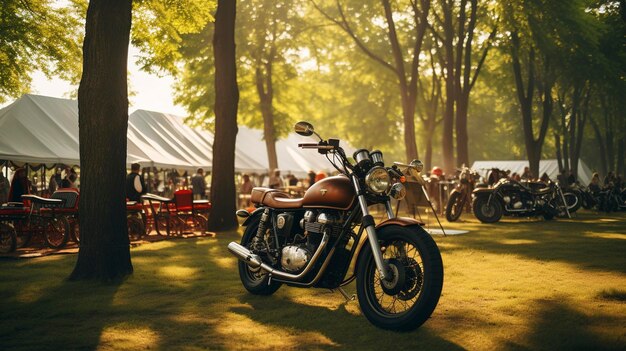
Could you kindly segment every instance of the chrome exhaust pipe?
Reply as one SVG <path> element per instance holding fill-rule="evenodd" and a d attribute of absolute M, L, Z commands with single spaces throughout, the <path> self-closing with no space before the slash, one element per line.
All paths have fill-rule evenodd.
<path fill-rule="evenodd" d="M 311 270 L 320 256 L 327 244 L 329 239 L 328 234 L 324 234 L 321 241 L 320 245 L 303 271 L 298 274 L 291 274 L 278 270 L 263 262 L 259 256 L 252 253 L 245 247 L 235 242 L 228 243 L 228 250 L 238 258 L 249 266 L 254 269 L 259 267 L 273 276 L 282 279 L 290 281 L 299 281 Z"/>
<path fill-rule="evenodd" d="M 235 242 L 228 243 L 228 250 L 238 258 L 248 265 L 252 268 L 257 268 L 261 267 L 262 263 L 261 258 L 257 255 L 253 254 L 246 248 L 239 244 Z"/>

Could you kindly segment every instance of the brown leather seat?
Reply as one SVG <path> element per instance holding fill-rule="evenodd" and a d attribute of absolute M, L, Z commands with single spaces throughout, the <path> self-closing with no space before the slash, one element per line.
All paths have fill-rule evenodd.
<path fill-rule="evenodd" d="M 251 195 L 251 202 L 255 204 L 261 204 L 265 205 L 269 207 L 281 209 L 290 209 L 301 208 L 303 200 L 302 198 L 294 199 L 290 198 L 289 195 L 276 189 L 257 187 L 253 189 Z"/>

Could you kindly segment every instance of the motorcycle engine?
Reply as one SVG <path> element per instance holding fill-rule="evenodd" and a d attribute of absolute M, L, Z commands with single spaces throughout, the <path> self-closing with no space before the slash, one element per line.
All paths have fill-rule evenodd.
<path fill-rule="evenodd" d="M 304 229 L 304 235 L 296 235 L 300 240 L 294 238 L 294 243 L 283 247 L 281 258 L 281 265 L 284 270 L 292 273 L 301 271 L 311 259 L 313 253 L 321 242 L 324 232 L 335 238 L 341 231 L 341 223 L 340 216 L 332 211 L 312 211 L 310 210 L 305 212 L 304 216 L 300 222 L 301 229 Z"/>

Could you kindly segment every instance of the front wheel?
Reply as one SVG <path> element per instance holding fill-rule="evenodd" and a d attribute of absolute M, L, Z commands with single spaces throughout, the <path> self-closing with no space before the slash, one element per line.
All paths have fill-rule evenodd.
<path fill-rule="evenodd" d="M 66 217 L 49 218 L 44 230 L 44 234 L 46 243 L 50 248 L 57 249 L 64 247 L 69 239 L 70 233 L 70 228 L 69 223 Z"/>
<path fill-rule="evenodd" d="M 420 227 L 409 227 L 392 226 L 381 229 L 378 234 L 384 261 L 388 264 L 392 278 L 388 280 L 382 280 L 376 266 L 370 245 L 365 245 L 357 264 L 357 278 L 356 285 L 359 304 L 363 313 L 370 322 L 379 328 L 403 331 L 412 330 L 423 324 L 430 316 L 434 310 L 440 297 L 443 284 L 443 266 L 441 256 L 437 245 L 427 232 Z"/>
<path fill-rule="evenodd" d="M 496 199 L 489 200 L 488 196 L 481 196 L 474 199 L 473 204 L 473 211 L 475 215 L 481 222 L 486 223 L 492 223 L 497 222 L 501 219 L 503 212 L 500 202 Z"/>
<path fill-rule="evenodd" d="M 446 218 L 449 222 L 453 222 L 457 220 L 461 216 L 465 203 L 465 196 L 459 192 L 455 191 L 451 193 L 451 194 L 446 207 Z"/>
<path fill-rule="evenodd" d="M 280 288 L 281 283 L 274 281 L 270 282 L 270 278 L 268 274 L 259 268 L 260 269 L 253 269 L 243 262 L 239 260 L 238 263 L 238 268 L 241 282 L 246 289 L 251 293 L 257 295 L 270 295 Z M 259 224 L 259 219 L 253 221 L 247 226 L 241 241 L 241 245 L 249 249 L 251 248 L 251 243 L 257 232 Z"/>

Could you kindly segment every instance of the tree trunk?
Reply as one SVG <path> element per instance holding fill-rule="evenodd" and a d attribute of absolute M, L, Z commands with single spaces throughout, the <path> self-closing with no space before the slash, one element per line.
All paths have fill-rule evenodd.
<path fill-rule="evenodd" d="M 560 138 L 558 134 L 559 133 L 554 133 L 555 143 L 556 155 L 559 173 L 560 174 L 564 172 L 562 155 L 561 150 L 561 145 Z"/>
<path fill-rule="evenodd" d="M 401 89 L 403 98 L 402 99 L 404 130 L 405 149 L 407 162 L 411 161 L 419 158 L 416 141 L 415 132 L 415 119 L 416 97 L 409 95 L 406 89 Z"/>
<path fill-rule="evenodd" d="M 454 133 L 454 113 L 456 88 L 455 83 L 454 48 L 453 43 L 454 31 L 452 21 L 452 11 L 446 2 L 442 3 L 444 14 L 444 24 L 443 22 L 444 35 L 443 46 L 445 50 L 445 61 L 446 73 L 445 78 L 446 88 L 445 86 L 446 98 L 443 119 L 442 147 L 443 165 L 445 172 L 449 173 L 453 173 L 455 167 L 453 131 Z"/>
<path fill-rule="evenodd" d="M 117 0 L 113 1 L 91 0 L 87 12 L 85 38 L 83 46 L 83 73 L 78 92 L 80 159 L 81 163 L 81 196 L 79 210 L 81 241 L 77 262 L 70 280 L 94 279 L 106 281 L 115 281 L 133 273 L 126 221 L 125 187 L 127 143 L 128 109 L 127 80 L 127 63 L 132 6 L 131 0 Z"/>
<path fill-rule="evenodd" d="M 598 125 L 596 121 L 591 117 L 590 122 L 594 131 L 594 132 L 599 149 L 599 155 L 601 163 L 601 171 L 603 175 L 606 175 L 608 170 L 607 157 L 604 140 L 601 133 Z"/>
<path fill-rule="evenodd" d="M 626 174 L 624 174 L 625 170 L 625 158 L 626 138 L 622 137 L 618 142 L 617 159 L 617 174 L 621 175 L 622 177 Z M 621 179 L 624 180 L 624 178 Z"/>
<path fill-rule="evenodd" d="M 238 224 L 235 216 L 236 200 L 234 169 L 236 136 L 238 131 L 237 124 L 237 114 L 239 95 L 236 73 L 236 60 L 234 35 L 236 11 L 236 1 L 228 0 L 218 0 L 213 41 L 215 64 L 215 91 L 216 95 L 214 111 L 215 115 L 215 136 L 213 148 L 213 174 L 211 184 L 211 201 L 213 205 L 208 224 L 209 230 L 216 231 L 230 230 L 236 228 Z"/>
<path fill-rule="evenodd" d="M 257 91 L 260 101 L 260 109 L 263 117 L 264 135 L 268 157 L 269 170 L 270 174 L 274 169 L 278 169 L 278 162 L 276 148 L 276 135 L 274 122 L 273 101 L 273 89 L 271 73 L 271 63 L 270 61 L 266 74 L 263 74 L 261 67 L 257 67 L 255 71 L 255 76 Z"/>
<path fill-rule="evenodd" d="M 456 128 L 457 166 L 461 166 L 464 165 L 469 167 L 469 157 L 468 142 L 467 123 L 469 96 L 467 98 L 463 97 L 459 97 L 457 101 L 456 108 Z"/>

